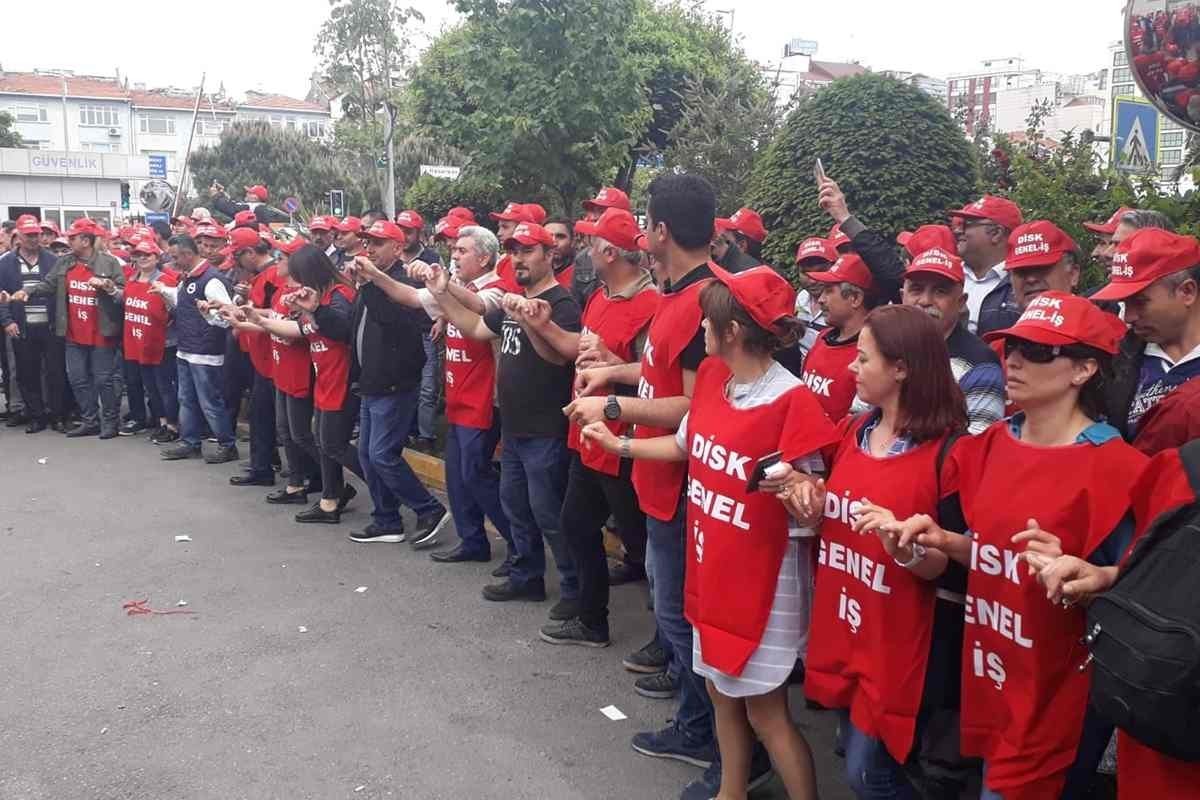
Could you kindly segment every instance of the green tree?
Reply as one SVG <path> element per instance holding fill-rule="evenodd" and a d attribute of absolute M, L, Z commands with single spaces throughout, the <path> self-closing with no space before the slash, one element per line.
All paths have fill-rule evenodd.
<path fill-rule="evenodd" d="M 773 264 L 790 264 L 797 243 L 807 236 L 825 233 L 831 222 L 818 206 L 813 164 L 820 157 L 828 175 L 837 180 L 859 218 L 887 235 L 944 217 L 946 209 L 963 205 L 977 190 L 978 168 L 970 146 L 945 109 L 923 91 L 882 75 L 868 74 L 837 80 L 797 106 L 756 163 L 745 202 L 760 212 L 770 233 L 765 246 L 765 258 Z"/>
<path fill-rule="evenodd" d="M 643 98 L 637 65 L 628 53 L 637 0 L 511 0 L 502 4 L 492 0 L 457 0 L 466 21 L 440 37 L 425 52 L 411 79 L 416 118 L 422 130 L 469 154 L 471 171 L 498 179 L 515 196 L 531 196 L 551 190 L 566 209 L 616 172 L 651 115 Z"/>
<path fill-rule="evenodd" d="M 12 129 L 14 118 L 7 112 L 0 111 L 0 147 L 14 148 L 22 146 L 23 142 L 21 135 L 16 131 Z"/>
<path fill-rule="evenodd" d="M 432 222 L 446 215 L 450 208 L 461 206 L 470 208 L 481 223 L 489 226 L 493 223 L 487 217 L 488 212 L 502 208 L 508 198 L 505 187 L 494 180 L 478 177 L 463 177 L 455 181 L 436 178 L 426 175 L 418 178 L 405 193 L 404 206 L 420 212 L 426 220 Z"/>
<path fill-rule="evenodd" d="M 345 199 L 348 210 L 362 210 L 364 199 L 362 195 L 343 185 L 343 178 L 333 162 L 331 150 L 327 145 L 296 131 L 272 129 L 267 122 L 236 122 L 226 128 L 216 146 L 195 151 L 188 164 L 195 189 L 203 198 L 214 179 L 229 188 L 260 183 L 267 185 L 277 200 L 292 194 L 302 201 L 302 213 L 323 210 L 328 189 L 345 188 L 348 193 Z"/>

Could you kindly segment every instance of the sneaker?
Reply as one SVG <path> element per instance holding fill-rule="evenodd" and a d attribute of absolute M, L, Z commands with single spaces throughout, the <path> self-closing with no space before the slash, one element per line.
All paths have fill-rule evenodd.
<path fill-rule="evenodd" d="M 722 772 L 720 760 L 714 760 L 699 779 L 694 780 L 687 784 L 680 796 L 680 800 L 713 800 L 719 793 Z M 770 781 L 774 773 L 769 757 L 764 747 L 757 745 L 753 748 L 749 780 L 747 786 L 747 793 L 754 792 Z"/>
<path fill-rule="evenodd" d="M 636 680 L 634 686 L 636 693 L 644 697 L 655 699 L 671 699 L 677 695 L 679 688 L 678 679 L 672 678 L 669 672 L 663 672 L 645 676 Z"/>
<path fill-rule="evenodd" d="M 340 524 L 340 510 L 327 511 L 321 508 L 320 504 L 318 501 L 305 511 L 296 514 L 294 518 L 297 523 L 320 524 Z"/>
<path fill-rule="evenodd" d="M 444 527 L 452 519 L 446 508 L 442 507 L 437 511 L 420 515 L 417 520 L 417 528 L 411 541 L 414 548 L 421 548 L 433 545 Z"/>
<path fill-rule="evenodd" d="M 81 438 L 85 437 L 98 436 L 101 432 L 99 425 L 89 425 L 82 423 L 73 428 L 66 434 L 67 438 Z"/>
<path fill-rule="evenodd" d="M 607 647 L 610 643 L 608 632 L 595 629 L 588 627 L 577 618 L 573 618 L 559 623 L 549 624 L 540 628 L 540 638 L 547 643 L 559 645 L 572 645 L 597 648 Z"/>
<path fill-rule="evenodd" d="M 181 460 L 201 457 L 201 450 L 199 446 L 192 446 L 181 440 L 172 446 L 161 451 L 160 455 L 163 460 Z"/>
<path fill-rule="evenodd" d="M 549 616 L 550 619 L 556 621 L 566 621 L 576 618 L 579 614 L 579 605 L 577 600 L 571 599 L 563 598 L 550 609 Z"/>
<path fill-rule="evenodd" d="M 664 648 L 654 639 L 638 650 L 623 658 L 622 665 L 629 671 L 642 674 L 653 674 L 665 671 L 668 663 L 668 657 Z"/>
<path fill-rule="evenodd" d="M 179 441 L 179 432 L 168 427 L 164 426 L 150 438 L 152 443 L 156 445 L 170 444 Z"/>
<path fill-rule="evenodd" d="M 124 437 L 136 435 L 145 431 L 147 427 L 144 423 L 133 420 L 129 420 L 120 426 L 118 430 L 118 435 Z"/>
<path fill-rule="evenodd" d="M 290 492 L 288 486 L 284 486 L 264 496 L 268 504 L 286 504 L 307 505 L 307 491 Z"/>
<path fill-rule="evenodd" d="M 351 532 L 348 538 L 352 541 L 362 543 L 400 543 L 405 541 L 406 535 L 403 526 L 396 529 L 384 529 L 372 523 L 361 531 Z"/>
<path fill-rule="evenodd" d="M 678 728 L 673 722 L 660 731 L 638 733 L 632 739 L 631 743 L 634 750 L 640 754 L 651 757 L 672 759 L 703 768 L 709 768 L 715 757 L 715 746 L 713 742 L 698 744 L 691 741 Z"/>
<path fill-rule="evenodd" d="M 482 593 L 484 599 L 495 602 L 503 602 L 519 600 L 541 602 L 545 600 L 545 592 L 543 579 L 538 578 L 523 584 L 516 584 L 510 578 L 501 583 L 488 585 L 483 588 Z"/>
<path fill-rule="evenodd" d="M 502 563 L 493 570 L 490 573 L 492 577 L 499 578 L 506 578 L 510 576 L 512 568 L 512 562 L 507 556 Z"/>
<path fill-rule="evenodd" d="M 239 460 L 239 454 L 236 445 L 230 445 L 226 446 L 220 446 L 205 456 L 204 460 L 208 464 L 221 464 Z"/>

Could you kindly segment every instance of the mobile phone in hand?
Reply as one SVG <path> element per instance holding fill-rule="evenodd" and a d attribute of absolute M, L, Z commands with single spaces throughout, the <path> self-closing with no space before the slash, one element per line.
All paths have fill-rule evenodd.
<path fill-rule="evenodd" d="M 775 451 L 760 458 L 756 463 L 747 483 L 747 492 L 754 492 L 758 491 L 759 484 L 766 478 L 766 470 L 781 461 L 781 451 Z"/>
<path fill-rule="evenodd" d="M 827 177 L 821 160 L 819 157 L 815 160 L 814 167 L 814 175 L 819 186 Z"/>

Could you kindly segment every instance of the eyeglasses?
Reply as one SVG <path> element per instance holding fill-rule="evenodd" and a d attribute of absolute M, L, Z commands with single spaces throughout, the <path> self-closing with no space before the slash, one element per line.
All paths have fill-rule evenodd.
<path fill-rule="evenodd" d="M 1059 357 L 1065 355 L 1063 347 L 1045 344 L 1014 337 L 1005 337 L 1004 352 L 1006 358 L 1017 352 L 1021 353 L 1022 358 L 1033 363 L 1042 364 L 1050 363 Z"/>

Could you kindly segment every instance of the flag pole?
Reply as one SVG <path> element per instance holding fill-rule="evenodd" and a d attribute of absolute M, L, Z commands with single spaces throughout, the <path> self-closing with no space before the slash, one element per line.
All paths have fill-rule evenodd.
<path fill-rule="evenodd" d="M 183 164 L 180 173 L 179 183 L 175 195 L 175 200 L 171 215 L 172 219 L 177 216 L 180 204 L 185 191 L 187 170 L 195 134 L 195 129 L 205 81 L 206 73 L 202 73 L 200 84 L 196 96 L 187 147 Z"/>

